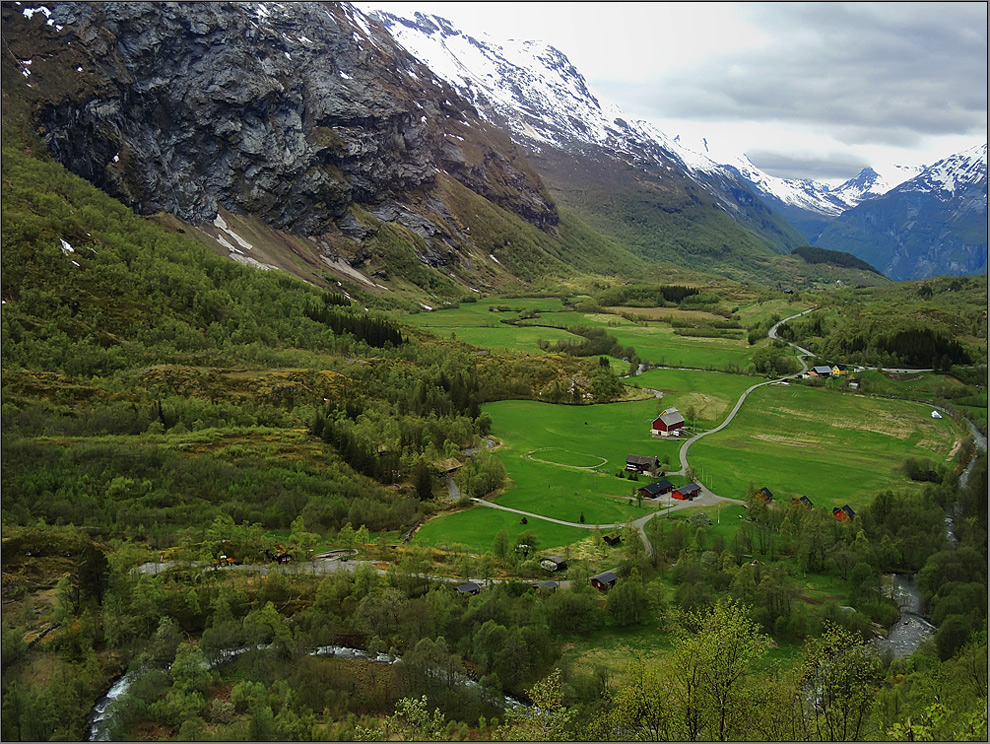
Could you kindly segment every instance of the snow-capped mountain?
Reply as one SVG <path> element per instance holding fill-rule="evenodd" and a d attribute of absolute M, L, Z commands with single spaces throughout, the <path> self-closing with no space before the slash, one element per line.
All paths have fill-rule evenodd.
<path fill-rule="evenodd" d="M 416 13 L 408 18 L 372 9 L 369 13 L 381 21 L 400 44 L 476 105 L 481 115 L 510 130 L 517 140 L 536 150 L 548 146 L 574 150 L 591 146 L 607 150 L 630 163 L 681 169 L 708 189 L 730 213 L 740 216 L 739 187 L 750 190 L 772 209 L 786 217 L 806 241 L 812 241 L 828 223 L 848 209 L 884 193 L 918 174 L 921 167 L 897 166 L 881 174 L 870 167 L 835 189 L 814 180 L 779 178 L 762 171 L 743 154 L 725 163 L 709 157 L 707 140 L 692 142 L 664 133 L 649 122 L 631 119 L 613 104 L 598 97 L 564 54 L 544 42 L 521 40 L 496 41 L 484 35 L 477 37 L 468 35 L 443 18 Z"/>
<path fill-rule="evenodd" d="M 443 18 L 417 13 L 408 18 L 369 8 L 369 13 L 383 24 L 401 45 L 476 106 L 481 116 L 508 130 L 516 141 L 533 153 L 539 170 L 551 184 L 554 180 L 548 161 L 563 151 L 571 157 L 594 157 L 597 169 L 609 157 L 619 162 L 612 167 L 632 169 L 652 180 L 669 184 L 657 188 L 669 190 L 675 181 L 689 191 L 700 186 L 735 220 L 778 252 L 787 252 L 807 240 L 763 203 L 757 193 L 732 169 L 721 166 L 705 154 L 684 146 L 648 122 L 629 119 L 617 106 L 598 97 L 563 53 L 542 41 L 502 41 L 468 35 Z M 557 191 L 557 199 L 568 198 Z M 570 177 L 575 168 L 567 167 Z"/>
<path fill-rule="evenodd" d="M 819 247 L 849 252 L 867 261 L 893 279 L 919 279 L 942 274 L 971 274 L 985 272 L 987 268 L 987 145 L 983 144 L 939 161 L 886 193 L 848 210 L 826 227 L 816 242 Z"/>

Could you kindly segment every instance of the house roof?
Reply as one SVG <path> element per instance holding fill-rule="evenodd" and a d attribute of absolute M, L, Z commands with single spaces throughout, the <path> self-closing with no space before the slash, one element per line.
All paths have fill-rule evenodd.
<path fill-rule="evenodd" d="M 772 501 L 773 499 L 773 495 L 771 491 L 767 488 L 763 486 L 757 493 L 762 496 L 767 500 Z"/>
<path fill-rule="evenodd" d="M 832 368 L 828 366 L 814 366 L 813 369 L 817 374 L 822 375 L 831 375 Z"/>
<path fill-rule="evenodd" d="M 550 556 L 545 556 L 541 558 L 541 561 L 550 561 L 554 563 L 559 565 L 567 562 L 564 557 L 557 555 L 552 555 Z"/>
<path fill-rule="evenodd" d="M 812 501 L 806 496 L 801 496 L 797 501 L 802 504 L 809 507 L 813 506 Z"/>
<path fill-rule="evenodd" d="M 654 421 L 654 425 L 658 421 L 662 422 L 668 427 L 680 424 L 684 424 L 685 421 L 682 415 L 676 409 L 665 412 Z"/>
<path fill-rule="evenodd" d="M 591 581 L 597 580 L 601 583 L 614 583 L 618 579 L 617 575 L 611 571 L 607 571 L 602 573 L 595 576 L 591 577 Z"/>
<path fill-rule="evenodd" d="M 681 486 L 676 489 L 679 493 L 684 494 L 694 493 L 700 491 L 701 487 L 697 484 L 686 484 L 688 485 Z"/>
<path fill-rule="evenodd" d="M 463 584 L 454 587 L 456 591 L 463 593 L 470 593 L 479 591 L 480 587 L 477 583 L 469 581 Z"/>
<path fill-rule="evenodd" d="M 654 456 L 644 456 L 632 454 L 627 456 L 626 464 L 643 465 L 655 465 L 659 464 L 659 459 Z"/>
<path fill-rule="evenodd" d="M 638 490 L 644 491 L 651 496 L 656 495 L 669 490 L 673 488 L 673 484 L 668 480 L 663 480 L 646 485 Z"/>
<path fill-rule="evenodd" d="M 559 587 L 558 582 L 551 580 L 547 580 L 545 581 L 536 582 L 533 586 L 534 588 L 547 589 L 555 589 Z"/>

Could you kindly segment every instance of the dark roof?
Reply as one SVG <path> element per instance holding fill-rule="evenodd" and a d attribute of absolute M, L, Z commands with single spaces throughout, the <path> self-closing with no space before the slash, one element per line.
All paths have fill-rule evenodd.
<path fill-rule="evenodd" d="M 647 485 L 639 489 L 640 491 L 644 491 L 650 496 L 657 495 L 673 488 L 673 484 L 668 480 L 662 480 Z"/>
<path fill-rule="evenodd" d="M 604 584 L 616 582 L 618 577 L 613 571 L 607 571 L 602 573 L 595 576 L 591 577 L 590 581 L 597 581 Z"/>
<path fill-rule="evenodd" d="M 456 591 L 463 593 L 475 593 L 480 591 L 480 587 L 477 583 L 469 581 L 463 584 L 454 587 Z"/>
<path fill-rule="evenodd" d="M 537 589 L 555 589 L 559 587 L 558 582 L 551 580 L 547 580 L 545 581 L 541 581 L 534 584 L 532 586 Z"/>
<path fill-rule="evenodd" d="M 812 507 L 813 505 L 812 501 L 806 496 L 802 496 L 799 498 L 791 500 L 796 502 L 808 507 Z"/>
<path fill-rule="evenodd" d="M 567 562 L 564 557 L 557 555 L 552 555 L 550 556 L 545 556 L 540 559 L 542 561 L 550 561 L 559 565 Z"/>
<path fill-rule="evenodd" d="M 856 515 L 855 511 L 847 504 L 842 507 L 842 511 L 843 511 L 851 518 L 855 517 Z"/>
<path fill-rule="evenodd" d="M 632 454 L 627 456 L 626 464 L 658 466 L 660 460 L 654 456 L 643 456 Z"/>
<path fill-rule="evenodd" d="M 702 488 L 697 484 L 693 484 L 693 483 L 678 487 L 676 490 L 683 495 L 699 492 Z"/>
<path fill-rule="evenodd" d="M 773 501 L 773 495 L 771 491 L 767 488 L 763 486 L 757 493 L 762 496 L 765 500 L 769 501 Z"/>

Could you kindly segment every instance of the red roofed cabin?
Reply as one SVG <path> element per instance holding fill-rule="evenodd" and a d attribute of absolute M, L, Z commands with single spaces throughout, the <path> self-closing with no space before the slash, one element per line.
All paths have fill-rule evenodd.
<path fill-rule="evenodd" d="M 843 521 L 848 521 L 854 519 L 856 515 L 853 509 L 847 504 L 842 507 L 833 507 L 833 516 L 837 519 Z"/>
<path fill-rule="evenodd" d="M 685 421 L 682 415 L 677 409 L 672 407 L 662 412 L 660 416 L 653 421 L 652 426 L 652 435 L 659 437 L 679 436 L 680 430 L 684 427 Z"/>
<path fill-rule="evenodd" d="M 700 494 L 701 489 L 699 485 L 695 484 L 687 484 L 687 485 L 679 487 L 673 491 L 672 498 L 680 500 L 691 500 Z"/>
<path fill-rule="evenodd" d="M 590 578 L 590 584 L 600 591 L 604 591 L 614 586 L 617 580 L 616 574 L 610 571 L 605 572 Z"/>

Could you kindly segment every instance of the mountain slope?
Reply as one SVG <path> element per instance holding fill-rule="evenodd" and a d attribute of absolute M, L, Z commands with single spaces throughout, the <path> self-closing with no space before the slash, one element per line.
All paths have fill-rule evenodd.
<path fill-rule="evenodd" d="M 469 36 L 442 18 L 417 13 L 407 18 L 378 10 L 373 13 L 399 42 L 475 104 L 483 117 L 508 129 L 516 142 L 528 148 L 532 161 L 560 201 L 582 211 L 589 222 L 635 246 L 642 255 L 682 261 L 736 275 L 752 275 L 753 265 L 776 253 L 784 253 L 807 240 L 761 201 L 741 177 L 686 149 L 648 123 L 629 120 L 617 107 L 598 98 L 563 53 L 544 43 L 529 41 L 496 42 Z M 614 209 L 615 201 L 624 204 L 644 196 L 651 206 L 624 216 Z M 603 182 L 622 185 L 613 198 L 602 197 Z"/>
<path fill-rule="evenodd" d="M 985 144 L 946 158 L 925 169 L 918 175 L 886 193 L 846 211 L 824 230 L 815 244 L 819 247 L 847 252 L 865 260 L 893 279 L 921 279 L 944 274 L 959 275 L 985 273 L 987 265 L 987 148 Z"/>
<path fill-rule="evenodd" d="M 503 131 L 479 118 L 473 107 L 393 41 L 381 26 L 349 5 L 315 3 L 141 4 L 60 3 L 51 7 L 3 5 L 4 37 L 9 53 L 3 57 L 5 106 L 27 118 L 57 161 L 143 214 L 167 213 L 187 223 L 210 247 L 243 263 L 281 268 L 322 284 L 328 276 L 352 279 L 375 291 L 398 284 L 431 294 L 458 296 L 469 286 L 490 287 L 596 264 L 577 218 L 570 219 L 572 229 L 560 229 L 556 206 L 535 170 Z M 642 264 L 613 242 L 600 240 L 605 257 L 616 270 L 638 271 Z M 503 231 L 495 249 L 485 233 L 494 220 Z"/>

